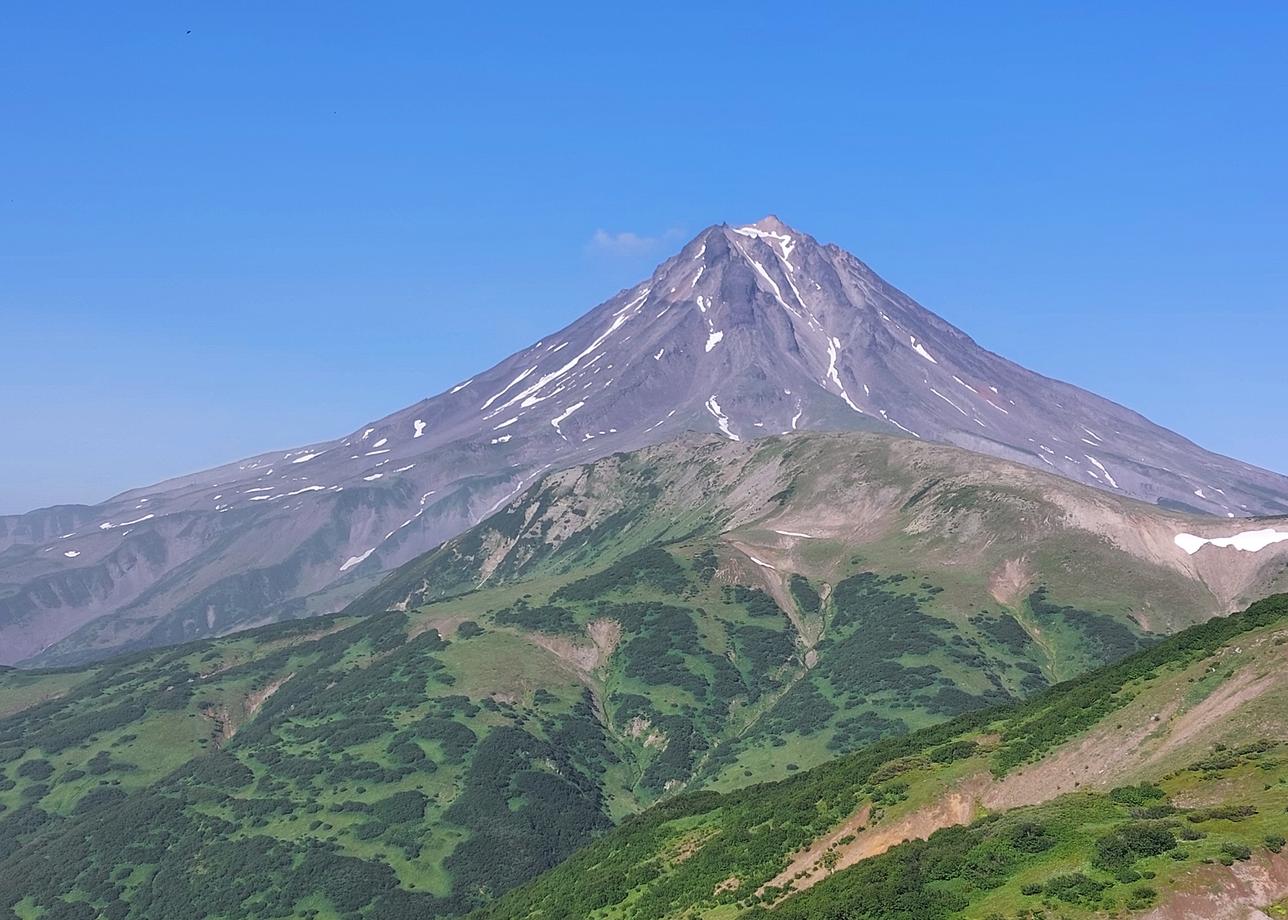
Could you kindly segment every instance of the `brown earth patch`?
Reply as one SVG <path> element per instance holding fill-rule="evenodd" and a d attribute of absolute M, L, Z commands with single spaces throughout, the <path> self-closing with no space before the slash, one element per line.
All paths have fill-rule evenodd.
<path fill-rule="evenodd" d="M 732 875 L 717 884 L 713 891 L 713 895 L 718 895 L 724 892 L 735 890 L 741 886 L 741 881 L 736 875 Z"/>
<path fill-rule="evenodd" d="M 293 677 L 295 672 L 291 672 L 276 680 L 271 682 L 259 691 L 255 691 L 247 695 L 244 705 L 244 709 L 247 720 L 254 716 L 268 699 L 272 697 L 283 685 Z"/>
<path fill-rule="evenodd" d="M 1267 674 L 1257 678 L 1246 668 L 1230 678 L 1199 703 L 1172 721 L 1168 737 L 1156 751 L 1151 759 L 1156 759 L 1188 742 L 1205 731 L 1221 725 L 1223 720 L 1241 707 L 1264 694 L 1281 681 L 1273 674 Z"/>
<path fill-rule="evenodd" d="M 1183 877 L 1183 887 L 1168 894 L 1162 904 L 1146 913 L 1140 920 L 1272 920 L 1263 909 L 1288 896 L 1288 855 L 1261 852 L 1247 863 L 1237 863 L 1231 867 L 1205 866 Z"/>
<path fill-rule="evenodd" d="M 1083 737 L 1067 743 L 1036 764 L 1027 765 L 998 780 L 985 771 L 966 778 L 930 802 L 889 822 L 867 827 L 870 806 L 865 805 L 843 825 L 794 858 L 789 866 L 768 884 L 781 887 L 792 881 L 797 892 L 808 888 L 827 877 L 820 860 L 829 849 L 838 855 L 833 869 L 844 868 L 880 854 L 910 839 L 924 839 L 942 828 L 969 823 L 984 810 L 994 811 L 1040 804 L 1080 788 L 1104 788 L 1121 783 L 1125 775 L 1162 755 L 1158 744 L 1177 730 L 1188 733 L 1190 724 L 1200 724 L 1214 713 L 1227 712 L 1266 690 L 1273 676 L 1232 688 L 1204 709 L 1203 703 L 1174 720 L 1180 701 L 1172 700 L 1155 713 L 1144 700 L 1133 703 Z M 854 838 L 843 845 L 840 840 L 852 834 Z"/>
<path fill-rule="evenodd" d="M 0 718 L 4 718 L 35 707 L 44 703 L 62 698 L 66 695 L 67 691 L 59 691 L 46 694 L 40 696 L 13 706 L 7 707 L 0 707 Z"/>
<path fill-rule="evenodd" d="M 764 588 L 792 624 L 804 648 L 811 651 L 821 637 L 821 622 L 812 623 L 803 618 L 795 603 L 789 596 L 786 586 L 786 575 L 790 573 L 790 563 L 784 563 L 780 555 L 781 551 L 773 548 L 755 547 L 736 540 L 729 540 L 728 544 L 746 558 L 747 564 L 743 567 L 742 578 L 731 579 L 738 582 L 750 582 Z"/>
<path fill-rule="evenodd" d="M 294 676 L 292 672 L 249 694 L 243 700 L 241 706 L 241 716 L 239 720 L 227 704 L 202 708 L 201 715 L 213 722 L 211 736 L 212 743 L 217 749 L 233 738 L 240 726 L 254 717 L 268 699 L 272 696 L 289 680 Z"/>
<path fill-rule="evenodd" d="M 589 622 L 587 626 L 588 634 L 598 650 L 598 659 L 595 666 L 599 668 L 606 666 L 613 653 L 619 644 L 622 636 L 622 629 L 620 623 L 610 618 L 599 618 Z"/>
<path fill-rule="evenodd" d="M 840 840 L 849 836 L 857 836 L 865 831 L 871 819 L 872 807 L 871 802 L 865 802 L 853 815 L 826 837 L 822 838 L 796 856 L 786 868 L 762 887 L 761 892 L 767 887 L 782 887 L 800 876 L 804 879 L 808 879 L 822 868 L 822 860 L 825 853 L 838 848 Z M 809 887 L 822 876 L 812 881 L 797 882 L 797 890 Z"/>
<path fill-rule="evenodd" d="M 1008 606 L 1013 606 L 1019 598 L 1025 594 L 1033 584 L 1035 573 L 1027 557 L 1006 560 L 992 572 L 989 578 L 989 592 L 998 603 Z"/>
<path fill-rule="evenodd" d="M 621 639 L 622 631 L 619 622 L 608 618 L 601 618 L 590 622 L 586 627 L 590 643 L 582 642 L 565 636 L 536 632 L 527 632 L 523 634 L 529 641 L 550 652 L 573 668 L 586 683 L 595 672 L 605 666 Z"/>

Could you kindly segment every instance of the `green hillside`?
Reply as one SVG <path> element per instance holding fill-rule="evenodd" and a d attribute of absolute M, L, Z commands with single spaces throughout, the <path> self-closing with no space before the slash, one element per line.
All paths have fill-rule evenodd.
<path fill-rule="evenodd" d="M 1184 521 L 1176 516 L 962 451 L 869 435 L 767 439 L 752 446 L 705 439 L 616 457 L 549 477 L 466 535 L 407 565 L 346 612 L 61 670 L 0 672 L 0 917 L 368 917 L 461 916 L 524 884 L 648 807 L 687 808 L 693 791 L 730 792 L 803 773 L 851 752 L 920 751 L 928 727 L 1041 694 L 1049 685 L 1151 646 L 1167 632 L 1224 610 L 1216 591 L 1192 566 L 1159 562 L 1149 551 Z M 1019 742 L 983 739 L 954 768 L 1031 755 Z M 902 808 L 900 780 L 878 792 L 874 808 Z M 721 893 L 725 911 L 748 897 L 742 883 Z M 1246 570 L 1246 591 L 1277 576 Z"/>
<path fill-rule="evenodd" d="M 1270 881 L 1254 898 L 1288 895 L 1288 858 L 1282 855 L 1288 798 L 1288 596 L 1279 595 L 1233 617 L 1195 627 L 1120 664 L 1057 687 L 1022 705 L 966 716 L 903 738 L 887 740 L 792 779 L 726 794 L 700 793 L 674 799 L 623 824 L 557 869 L 478 914 L 478 920 L 571 917 L 839 918 L 1056 917 L 1123 916 L 1158 904 L 1209 903 L 1207 912 L 1165 914 L 1191 917 L 1252 916 L 1235 910 L 1271 905 L 1244 901 L 1238 875 L 1244 866 L 1258 868 Z"/>
<path fill-rule="evenodd" d="M 365 908 L 380 916 L 460 913 L 548 868 L 619 818 L 695 782 L 735 788 L 757 773 L 787 773 L 873 740 L 1005 699 L 1041 682 L 1039 667 L 1019 649 L 957 650 L 948 621 L 933 615 L 934 587 L 860 573 L 842 582 L 825 605 L 805 579 L 794 582 L 802 613 L 829 621 L 832 637 L 807 669 L 793 622 L 759 589 L 714 583 L 707 560 L 654 547 L 628 555 L 597 573 L 536 593 L 481 592 L 406 613 L 301 621 L 171 650 L 115 659 L 79 672 L 7 672 L 0 676 L 0 698 L 17 711 L 0 722 L 2 881 L 26 878 L 19 914 L 69 898 L 127 915 L 162 916 L 208 887 L 211 873 L 238 875 L 248 886 L 201 899 L 208 916 L 272 916 L 307 909 L 303 878 L 330 885 L 351 876 L 358 903 L 329 888 L 322 917 Z M 509 854 L 504 863 L 489 857 L 498 846 Z M 252 843 L 260 855 L 242 864 Z"/>

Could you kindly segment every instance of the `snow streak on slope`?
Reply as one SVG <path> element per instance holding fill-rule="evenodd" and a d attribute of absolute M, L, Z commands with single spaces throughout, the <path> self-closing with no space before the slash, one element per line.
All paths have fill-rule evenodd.
<path fill-rule="evenodd" d="M 1226 517 L 1288 513 L 1288 479 L 1208 452 L 1127 410 L 1077 388 L 1042 377 L 979 348 L 972 340 L 888 284 L 857 258 L 770 217 L 747 225 L 709 227 L 653 273 L 542 340 L 445 391 L 328 441 L 262 455 L 124 494 L 95 507 L 67 506 L 0 519 L 0 579 L 10 588 L 0 600 L 0 664 L 41 655 L 50 664 L 126 642 L 143 644 L 222 633 L 297 609 L 332 610 L 361 589 L 362 580 L 416 556 L 475 523 L 539 470 L 564 467 L 667 440 L 694 429 L 732 440 L 804 430 L 866 429 L 949 444 L 1010 459 L 1111 492 Z M 360 564 L 348 561 L 378 545 Z"/>

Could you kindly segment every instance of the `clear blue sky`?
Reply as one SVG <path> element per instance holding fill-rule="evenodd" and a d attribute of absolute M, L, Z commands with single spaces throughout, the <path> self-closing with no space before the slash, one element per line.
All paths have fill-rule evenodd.
<path fill-rule="evenodd" d="M 449 385 L 558 327 L 637 278 L 702 226 L 775 214 L 823 241 L 835 241 L 994 351 L 1132 406 L 1209 447 L 1288 473 L 1288 77 L 1288 7 L 1281 3 L 1033 4 L 640 4 L 210 3 L 9 3 L 0 32 L 0 444 L 0 511 L 103 498 L 117 490 L 257 452 L 337 435 Z"/>

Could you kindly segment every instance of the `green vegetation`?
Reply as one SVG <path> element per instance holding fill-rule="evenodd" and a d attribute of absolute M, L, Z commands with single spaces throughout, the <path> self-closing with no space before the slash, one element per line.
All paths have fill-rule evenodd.
<path fill-rule="evenodd" d="M 994 738 L 1030 738 L 1036 723 L 1049 720 L 1059 728 L 1041 737 L 1043 751 L 1085 729 L 1168 675 L 1191 672 L 1212 654 L 1288 624 L 1288 596 L 1278 596 L 1233 617 L 1193 628 L 1127 660 L 1017 706 L 970 714 L 905 737 L 889 739 L 790 779 L 722 795 L 699 793 L 676 798 L 627 821 L 548 874 L 479 912 L 480 920 L 566 916 L 653 918 L 676 916 L 712 917 L 865 918 L 1015 917 L 1046 909 L 1056 916 L 1082 917 L 1101 910 L 1140 910 L 1156 902 L 1165 881 L 1202 865 L 1251 859 L 1257 850 L 1285 844 L 1259 816 L 1273 811 L 1280 819 L 1288 802 L 1288 742 L 1256 742 L 1222 750 L 1219 765 L 1201 751 L 1182 769 L 1104 792 L 1074 791 L 1044 804 L 985 815 L 969 825 L 948 827 L 838 871 L 837 850 L 820 851 L 816 862 L 825 876 L 803 892 L 766 886 L 794 857 L 868 803 L 874 808 L 868 823 L 881 821 L 885 811 L 915 808 L 924 791 L 942 787 L 940 776 L 986 775 L 1015 748 Z M 1229 795 L 1235 789 L 1259 801 L 1186 811 L 1170 801 L 1174 794 Z M 1071 722 L 1069 710 L 1088 706 L 1092 693 L 1113 698 L 1091 721 Z"/>
<path fill-rule="evenodd" d="M 453 917 L 481 908 L 484 916 L 665 916 L 677 910 L 724 920 L 774 901 L 756 894 L 793 856 L 865 807 L 874 826 L 931 801 L 948 782 L 971 774 L 1009 776 L 1131 704 L 1161 672 L 1200 661 L 1244 631 L 1279 621 L 1271 607 L 1203 627 L 1085 679 L 1046 689 L 1055 676 L 1126 653 L 1152 640 L 1126 624 L 1126 603 L 1072 593 L 1061 574 L 1090 563 L 1077 547 L 1043 570 L 1054 576 L 1022 605 L 998 607 L 978 571 L 912 567 L 929 545 L 900 535 L 861 550 L 825 539 L 801 540 L 789 567 L 751 566 L 735 535 L 725 537 L 719 463 L 687 464 L 694 496 L 667 504 L 657 472 L 632 455 L 552 478 L 479 528 L 407 567 L 346 615 L 294 622 L 219 639 L 115 658 L 76 670 L 0 674 L 0 917 Z M 831 877 L 774 910 L 810 910 L 831 884 L 922 917 L 998 901 L 1012 915 L 1029 906 L 1152 903 L 1162 862 L 1176 871 L 1198 859 L 1239 861 L 1275 847 L 1280 748 L 1270 742 L 1206 750 L 1167 776 L 1023 813 L 1000 815 L 842 870 L 835 850 L 818 856 Z M 1038 505 L 1001 488 L 956 489 L 938 476 L 906 505 L 910 513 L 990 515 L 990 527 L 1014 527 Z M 771 445 L 757 462 L 784 464 L 770 509 L 827 493 L 799 469 L 817 466 L 807 443 Z M 1262 781 L 1235 800 L 1187 812 L 1172 804 L 1176 789 L 1248 775 Z M 1187 689 L 1198 700 L 1232 671 L 1225 666 Z"/>

